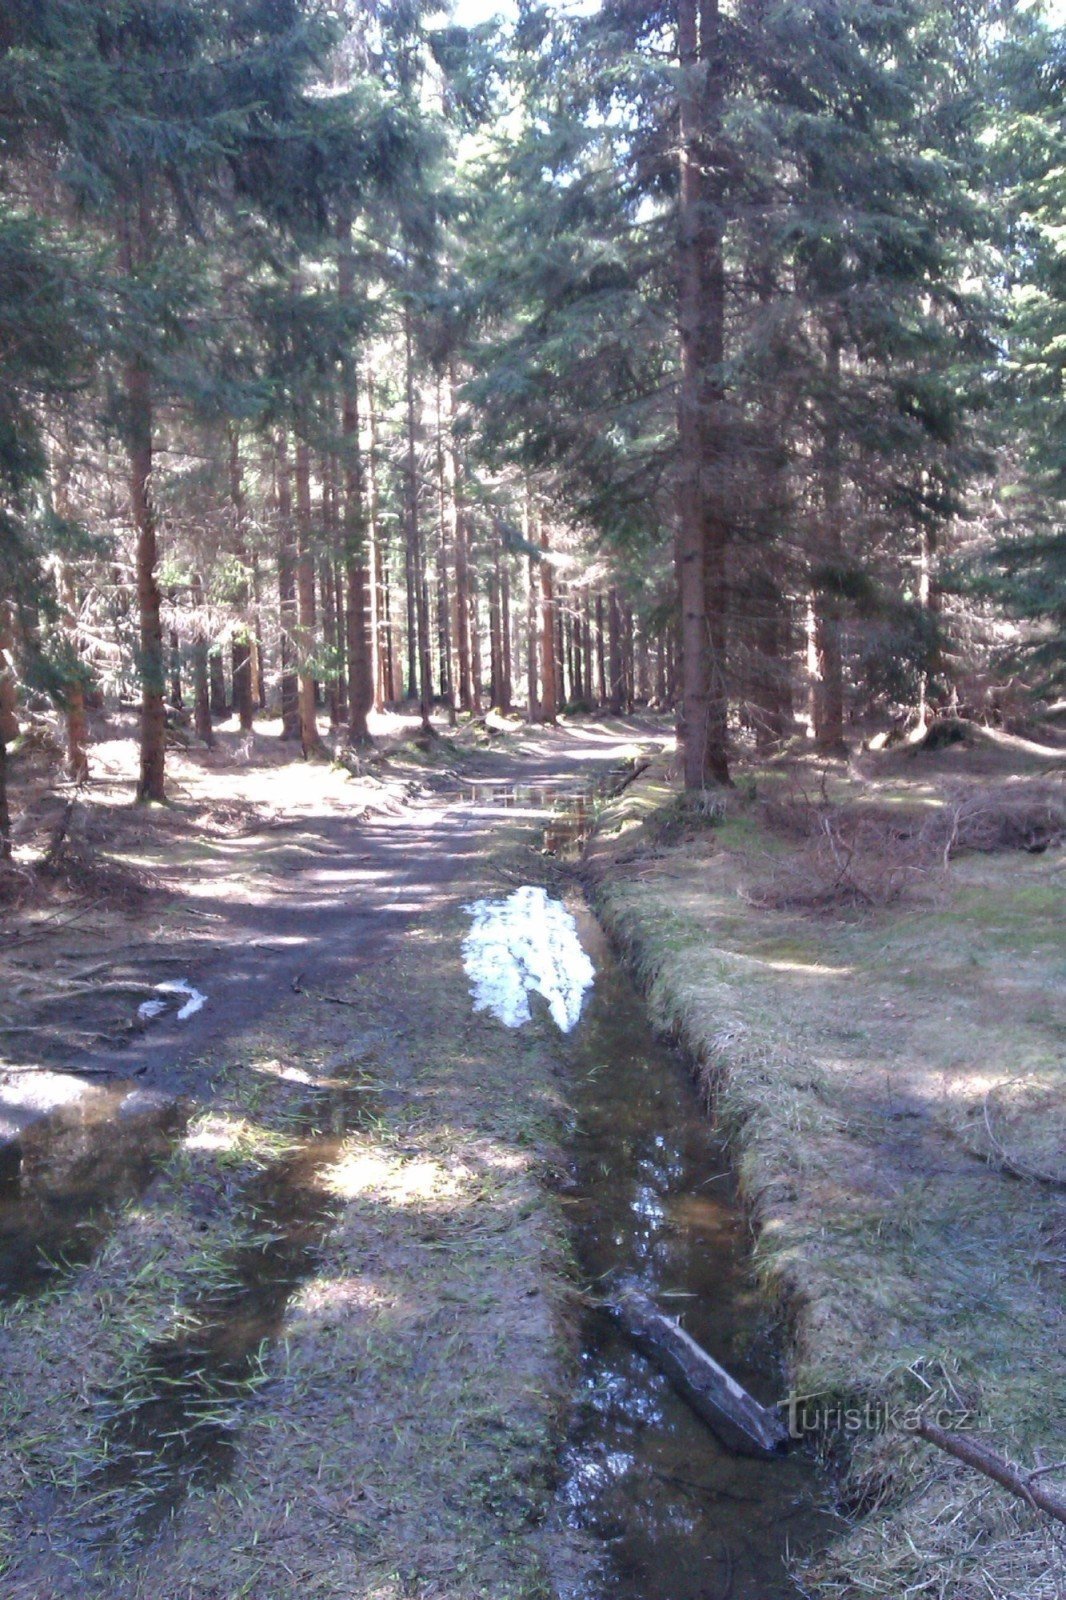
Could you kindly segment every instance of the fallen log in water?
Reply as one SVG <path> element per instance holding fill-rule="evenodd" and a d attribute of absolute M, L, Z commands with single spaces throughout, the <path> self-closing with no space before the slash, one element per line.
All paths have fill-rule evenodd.
<path fill-rule="evenodd" d="M 645 1354 L 654 1361 L 728 1449 L 748 1456 L 767 1457 L 783 1453 L 788 1444 L 788 1431 L 777 1413 L 763 1406 L 676 1323 L 660 1312 L 652 1301 L 638 1289 L 627 1287 L 610 1303 L 609 1309 Z"/>

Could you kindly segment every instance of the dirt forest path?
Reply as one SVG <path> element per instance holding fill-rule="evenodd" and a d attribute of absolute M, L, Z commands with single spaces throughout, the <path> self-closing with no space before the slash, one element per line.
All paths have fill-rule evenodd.
<path fill-rule="evenodd" d="M 582 1569 L 583 1551 L 564 1527 L 543 1528 L 569 1366 L 565 1226 L 544 1185 L 564 1104 L 553 1027 L 544 1017 L 516 1031 L 472 1010 L 460 954 L 465 902 L 553 872 L 538 851 L 540 810 L 478 804 L 459 794 L 452 773 L 399 814 L 354 823 L 333 811 L 301 816 L 293 868 L 251 893 L 243 850 L 226 854 L 226 871 L 190 875 L 188 896 L 211 921 L 213 950 L 181 973 L 209 997 L 202 1011 L 183 1023 L 161 1019 L 121 1053 L 122 1069 L 191 1103 L 187 1133 L 145 1194 L 124 1208 L 97 1254 L 0 1317 L 6 1387 L 0 1477 L 0 1572 L 11 1599 L 286 1600 L 291 1596 L 527 1600 Z M 472 758 L 477 780 L 529 785 L 593 783 L 653 733 L 649 726 L 612 723 L 525 734 Z"/>
<path fill-rule="evenodd" d="M 183 1064 L 282 1005 L 303 1006 L 297 990 L 313 995 L 353 980 L 370 962 L 386 962 L 400 940 L 423 918 L 455 898 L 501 818 L 497 810 L 456 791 L 469 778 L 489 789 L 497 785 L 545 787 L 595 781 L 649 735 L 649 725 L 616 721 L 607 724 L 527 731 L 467 757 L 460 773 L 431 774 L 419 798 L 389 815 L 369 815 L 355 821 L 332 807 L 284 825 L 297 834 L 298 862 L 273 883 L 249 893 L 236 886 L 259 848 L 255 838 L 216 876 L 193 877 L 186 887 L 196 915 L 210 925 L 212 953 L 192 960 L 182 974 L 209 998 L 206 1007 L 184 1022 L 166 1016 L 117 1052 L 95 1051 L 82 1065 L 142 1075 L 155 1086 L 193 1088 Z"/>

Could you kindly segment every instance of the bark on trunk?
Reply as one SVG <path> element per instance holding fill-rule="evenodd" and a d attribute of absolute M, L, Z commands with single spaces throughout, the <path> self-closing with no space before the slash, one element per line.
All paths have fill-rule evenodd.
<path fill-rule="evenodd" d="M 512 660 L 511 593 L 508 559 L 505 554 L 500 565 L 501 660 L 500 709 L 505 713 L 511 713 L 513 697 Z"/>
<path fill-rule="evenodd" d="M 300 738 L 299 694 L 297 677 L 294 669 L 294 642 L 297 626 L 292 487 L 287 438 L 284 431 L 278 433 L 276 451 L 276 496 L 279 526 L 278 533 L 278 572 L 281 670 L 280 686 L 282 727 L 280 736 L 284 740 L 294 740 Z"/>
<path fill-rule="evenodd" d="M 177 629 L 172 627 L 169 634 L 170 692 L 170 704 L 177 709 L 183 709 L 181 646 Z"/>
<path fill-rule="evenodd" d="M 358 370 L 353 357 L 345 363 L 342 405 L 342 433 L 344 444 L 344 535 L 347 588 L 345 613 L 348 674 L 348 738 L 354 745 L 370 742 L 368 715 L 374 704 L 373 656 L 370 636 L 367 555 L 367 529 L 360 436 Z M 345 230 L 346 247 L 340 258 L 339 284 L 342 299 L 350 299 L 354 291 L 354 260 L 350 248 L 350 229 Z"/>
<path fill-rule="evenodd" d="M 11 832 L 11 821 L 8 797 L 7 772 L 7 741 L 0 732 L 0 860 L 10 860 L 12 855 Z"/>
<path fill-rule="evenodd" d="M 391 698 L 391 678 L 387 674 L 387 662 L 391 662 L 388 600 L 384 577 L 383 538 L 379 515 L 377 415 L 375 408 L 373 373 L 368 368 L 367 377 L 368 439 L 367 468 L 369 545 L 370 621 L 371 674 L 373 687 L 373 710 L 382 711 L 386 698 Z"/>
<path fill-rule="evenodd" d="M 404 318 L 407 431 L 406 485 L 408 593 L 408 631 L 409 690 L 417 695 L 423 731 L 431 732 L 432 672 L 429 632 L 429 613 L 424 546 L 419 510 L 416 447 L 417 426 L 415 397 L 413 332 L 409 310 L 405 310 Z"/>
<path fill-rule="evenodd" d="M 15 674 L 14 645 L 14 630 L 9 606 L 0 600 L 0 739 L 9 744 L 17 738 L 20 732 L 17 711 L 17 692 Z"/>
<path fill-rule="evenodd" d="M 540 722 L 555 723 L 558 711 L 556 659 L 554 586 L 552 565 L 547 558 L 549 543 L 547 531 L 542 528 L 539 541 L 543 555 L 539 564 L 540 592 L 540 677 L 541 681 Z"/>
<path fill-rule="evenodd" d="M 297 545 L 298 552 L 296 575 L 297 603 L 297 632 L 295 641 L 298 667 L 298 699 L 301 748 L 305 757 L 318 748 L 320 741 L 316 713 L 313 661 L 315 629 L 314 561 L 312 551 L 312 515 L 309 446 L 301 440 L 296 443 L 295 466 Z"/>
<path fill-rule="evenodd" d="M 245 505 L 238 428 L 231 425 L 229 432 L 229 462 L 228 466 L 233 552 L 242 572 L 234 600 L 239 612 L 238 631 L 232 642 L 232 678 L 234 707 L 238 715 L 241 731 L 250 732 L 253 725 L 253 667 L 251 642 L 252 632 L 247 614 L 249 597 L 246 570 Z"/>
<path fill-rule="evenodd" d="M 158 551 L 155 515 L 151 492 L 153 460 L 153 422 L 151 376 L 146 366 L 136 358 L 127 364 L 125 385 L 129 427 L 130 491 L 132 518 L 136 533 L 136 561 L 140 651 L 139 665 L 142 690 L 140 742 L 140 769 L 136 792 L 138 800 L 162 802 L 165 798 L 165 739 L 164 660 L 161 600 L 156 573 Z"/>
<path fill-rule="evenodd" d="M 609 686 L 609 710 L 616 716 L 622 713 L 624 702 L 624 670 L 623 666 L 621 609 L 616 590 L 612 589 L 609 595 L 608 626 Z"/>
<path fill-rule="evenodd" d="M 454 533 L 456 592 L 456 644 L 458 660 L 459 704 L 464 711 L 472 711 L 474 699 L 471 660 L 469 566 L 469 528 L 463 492 L 462 464 L 452 431 L 456 410 L 456 378 L 453 370 L 449 375 L 449 444 L 446 463 L 449 489 L 454 503 Z"/>
<path fill-rule="evenodd" d="M 721 387 L 717 373 L 723 358 L 725 289 L 718 186 L 712 157 L 723 98 L 718 57 L 719 11 L 717 0 L 679 0 L 678 25 L 680 144 L 680 192 L 678 216 L 678 292 L 681 371 L 678 406 L 679 466 L 676 566 L 682 618 L 682 700 L 678 731 L 683 745 L 686 788 L 700 789 L 712 781 L 728 783 L 726 648 L 726 523 L 721 502 Z"/>
<path fill-rule="evenodd" d="M 198 615 L 194 628 L 192 655 L 192 669 L 194 700 L 194 725 L 197 736 L 211 749 L 215 744 L 211 714 L 207 639 L 202 620 Z M 203 594 L 201 581 L 198 576 L 193 582 L 193 601 L 198 614 L 203 609 Z"/>
<path fill-rule="evenodd" d="M 844 735 L 843 612 L 840 583 L 844 559 L 842 479 L 839 404 L 842 338 L 834 324 L 827 332 L 827 411 L 823 431 L 823 520 L 819 558 L 822 569 L 814 589 L 814 642 L 816 673 L 813 701 L 815 742 L 819 750 L 828 755 L 847 755 L 847 746 Z"/>
<path fill-rule="evenodd" d="M 601 706 L 607 704 L 607 680 L 606 676 L 604 603 L 602 594 L 596 594 L 596 652 L 597 698 Z"/>
<path fill-rule="evenodd" d="M 541 719 L 538 689 L 537 657 L 538 651 L 537 598 L 538 586 L 535 558 L 529 554 L 527 562 L 527 578 L 528 586 L 526 616 L 526 641 L 527 713 L 530 723 L 538 723 Z"/>

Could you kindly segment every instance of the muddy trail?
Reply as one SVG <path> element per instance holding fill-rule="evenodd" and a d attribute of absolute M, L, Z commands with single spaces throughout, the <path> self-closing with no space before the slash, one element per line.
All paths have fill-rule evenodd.
<path fill-rule="evenodd" d="M 795 1595 L 785 1558 L 825 1542 L 831 1524 L 816 1506 L 824 1488 L 806 1455 L 762 1463 L 733 1457 L 594 1304 L 620 1277 L 634 1279 L 768 1404 L 781 1398 L 780 1361 L 766 1333 L 750 1275 L 750 1244 L 728 1169 L 683 1062 L 655 1041 L 639 997 L 572 887 L 566 892 L 597 975 L 576 1028 L 550 1046 L 569 1111 L 560 1202 L 588 1305 L 548 1530 L 548 1562 L 564 1600 L 703 1600 L 714 1594 L 766 1600 Z M 597 799 L 623 785 L 634 768 L 612 745 L 575 745 L 553 763 L 541 749 L 441 782 L 438 793 L 397 819 L 350 828 L 324 818 L 317 855 L 268 902 L 234 908 L 221 897 L 214 908 L 234 946 L 184 974 L 208 1002 L 181 1022 L 172 1008 L 112 1063 L 124 1078 L 103 1092 L 120 1100 L 133 1083 L 202 1099 L 204 1054 L 254 1019 L 279 1011 L 344 1020 L 367 973 L 386 983 L 411 932 L 455 907 L 502 829 L 527 852 L 527 869 L 571 859 L 594 822 Z M 17 1594 L 63 1593 L 58 1572 L 98 1593 L 100 1567 L 120 1528 L 122 1549 L 171 1542 L 187 1498 L 227 1485 L 248 1407 L 272 1374 L 270 1351 L 285 1328 L 290 1302 L 322 1271 L 323 1249 L 344 1208 L 318 1179 L 343 1157 L 347 1141 L 405 1095 L 398 1068 L 393 1090 L 338 1079 L 312 1096 L 290 1126 L 290 1150 L 245 1181 L 236 1202 L 240 1228 L 213 1285 L 188 1297 L 173 1332 L 147 1341 L 120 1389 L 95 1399 L 98 1459 L 70 1496 L 46 1497 L 63 1533 L 26 1535 L 41 1562 Z M 52 1173 L 45 1153 L 8 1184 L 0 1209 L 9 1294 L 53 1286 L 98 1249 L 112 1219 L 151 1181 L 178 1129 L 172 1110 L 160 1116 L 150 1139 L 102 1140 L 100 1117 L 76 1130 L 76 1161 L 59 1140 Z M 584 1557 L 558 1564 L 549 1551 L 576 1538 Z M 554 893 L 564 889 L 567 873 L 543 868 Z M 101 1052 L 90 1065 L 107 1070 L 113 1059 Z"/>

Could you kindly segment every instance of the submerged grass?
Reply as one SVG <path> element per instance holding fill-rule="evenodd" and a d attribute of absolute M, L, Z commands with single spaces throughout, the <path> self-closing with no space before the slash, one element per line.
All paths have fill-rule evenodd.
<path fill-rule="evenodd" d="M 1062 994 L 1062 861 L 1058 853 L 967 856 L 954 861 L 920 903 L 828 918 L 751 905 L 746 888 L 788 844 L 767 829 L 754 802 L 734 798 L 724 824 L 678 830 L 672 788 L 660 769 L 609 809 L 592 860 L 599 912 L 639 969 L 659 1026 L 680 1037 L 695 1061 L 732 1145 L 753 1221 L 760 1281 L 792 1323 L 794 1387 L 831 1405 L 912 1404 L 931 1393 L 960 1395 L 987 1445 L 1037 1469 L 1063 1460 L 1064 1356 L 1059 1274 L 1065 1226 L 1061 1189 L 1048 1181 L 1047 1117 L 1064 1103 Z M 805 1572 L 804 1584 L 823 1595 L 1043 1600 L 1066 1585 L 1061 1529 L 926 1444 L 891 1428 L 852 1435 L 827 1430 L 821 1443 L 841 1464 L 855 1530 Z M 836 777 L 843 798 L 865 800 L 872 785 Z M 891 799 L 906 807 L 906 782 L 894 772 Z"/>

